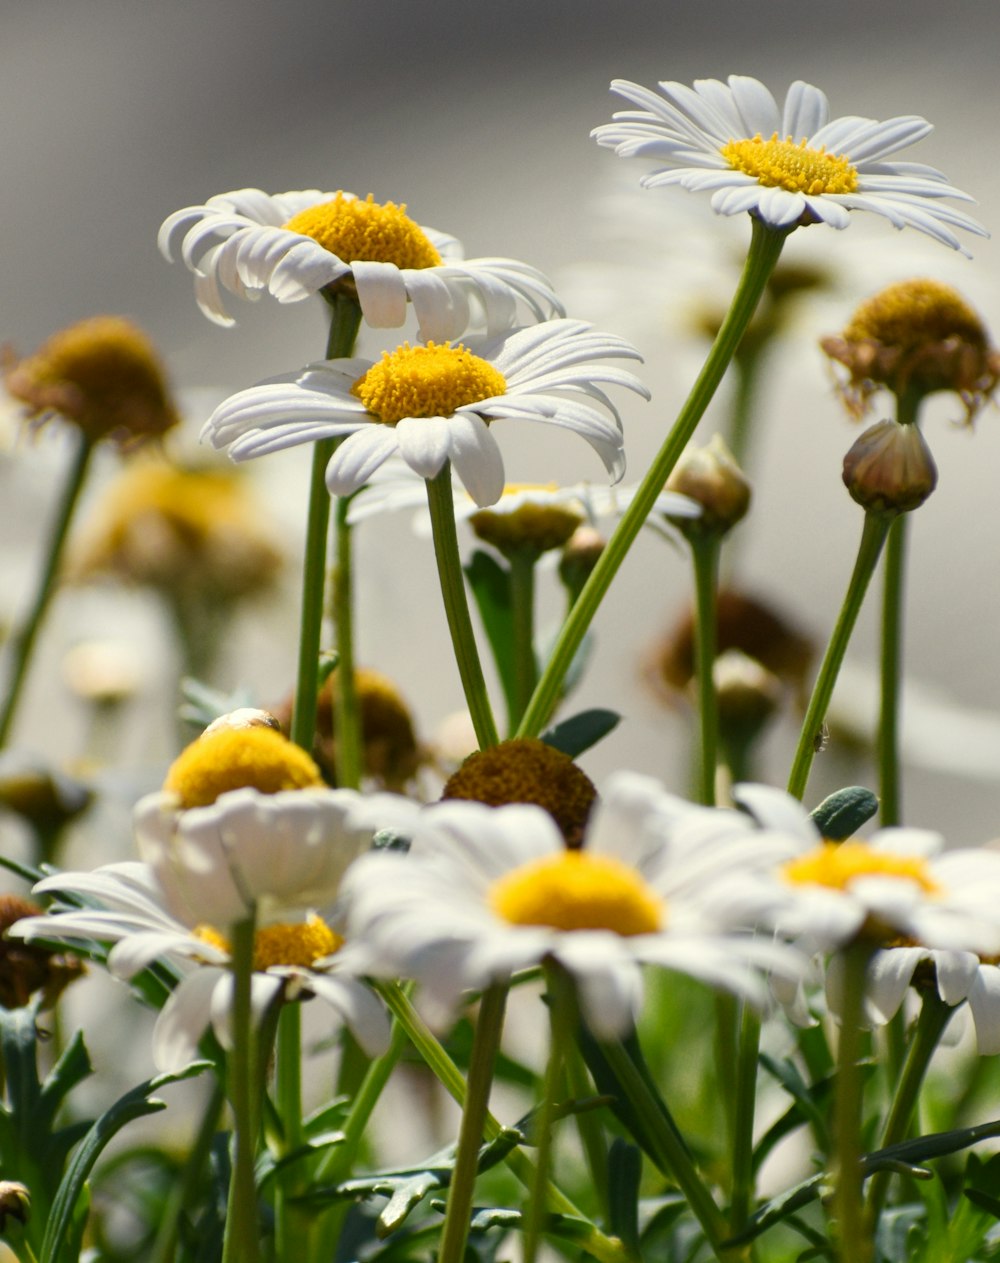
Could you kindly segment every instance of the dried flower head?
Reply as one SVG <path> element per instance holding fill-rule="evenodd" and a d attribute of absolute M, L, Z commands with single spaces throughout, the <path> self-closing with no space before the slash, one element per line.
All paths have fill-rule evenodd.
<path fill-rule="evenodd" d="M 232 470 L 185 470 L 161 461 L 130 464 L 106 489 L 82 530 L 70 568 L 79 579 L 104 573 L 169 594 L 203 593 L 214 599 L 237 600 L 268 588 L 283 559 L 240 475 Z"/>
<path fill-rule="evenodd" d="M 130 321 L 118 316 L 102 315 L 85 319 L 53 335 L 35 354 L 13 363 L 6 369 L 5 384 L 9 394 L 26 405 L 31 422 L 39 425 L 57 415 L 77 426 L 91 443 L 107 437 L 123 446 L 164 435 L 180 418 L 169 392 L 161 362 L 150 339 Z"/>
<path fill-rule="evenodd" d="M 935 392 L 950 391 L 957 393 L 965 406 L 965 423 L 970 424 L 995 390 L 1000 379 L 1000 353 L 991 344 L 981 318 L 953 288 L 935 280 L 917 279 L 891 285 L 860 305 L 840 337 L 825 337 L 820 344 L 827 355 L 848 370 L 840 389 L 849 412 L 860 418 L 866 411 L 873 395 L 882 387 L 900 397 L 910 395 L 918 399 Z"/>
<path fill-rule="evenodd" d="M 471 755 L 445 784 L 441 799 L 459 799 L 477 801 L 493 807 L 514 803 L 531 803 L 544 808 L 560 827 L 568 847 L 578 846 L 597 793 L 593 783 L 569 756 L 537 739 L 517 737 Z"/>
<path fill-rule="evenodd" d="M 0 1006 L 8 1010 L 28 1006 L 34 993 L 42 993 L 44 1007 L 51 1007 L 66 986 L 83 973 L 83 965 L 77 958 L 39 946 L 7 938 L 7 931 L 22 918 L 41 915 L 42 909 L 30 901 L 8 894 L 0 895 Z"/>

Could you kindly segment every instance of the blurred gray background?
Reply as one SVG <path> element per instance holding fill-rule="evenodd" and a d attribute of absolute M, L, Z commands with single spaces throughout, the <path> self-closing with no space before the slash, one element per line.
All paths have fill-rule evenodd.
<path fill-rule="evenodd" d="M 643 352 L 654 403 L 625 402 L 629 478 L 639 478 L 693 378 L 703 349 L 691 339 L 669 342 L 690 293 L 690 257 L 703 251 L 706 271 L 745 228 L 714 218 L 705 199 L 637 187 L 647 163 L 619 160 L 588 138 L 616 107 L 607 83 L 750 74 L 765 80 L 780 100 L 792 79 L 805 78 L 827 91 L 835 114 L 925 114 L 937 129 L 911 156 L 938 166 L 977 198 L 985 226 L 1000 231 L 998 0 L 874 0 L 836 4 L 718 0 L 684 3 L 505 0 L 504 4 L 174 0 L 161 4 L 100 0 L 3 5 L 0 50 L 1 341 L 29 351 L 56 328 L 100 310 L 132 315 L 161 345 L 178 388 L 210 392 L 192 405 L 191 436 L 215 398 L 320 355 L 324 341 L 318 305 L 237 304 L 235 330 L 212 327 L 194 307 L 189 274 L 158 256 L 155 230 L 170 211 L 237 187 L 347 189 L 407 203 L 413 218 L 461 237 L 468 255 L 505 254 L 531 261 L 564 286 L 571 312 L 633 338 Z M 833 622 L 852 563 L 862 517 L 840 485 L 840 460 L 856 433 L 841 414 L 815 339 L 844 325 L 855 303 L 889 279 L 923 273 L 956 283 L 1000 331 L 1000 243 L 969 238 L 973 261 L 870 216 L 841 234 L 820 227 L 795 234 L 795 248 L 842 271 L 840 288 L 809 309 L 773 370 L 754 460 L 755 507 L 739 543 L 746 580 L 821 638 Z M 941 470 L 940 489 L 914 520 L 908 663 L 923 690 L 912 703 L 907 817 L 964 843 L 1000 836 L 1000 597 L 996 582 L 1000 532 L 1000 424 L 994 407 L 971 434 L 950 425 L 961 409 L 946 399 L 930 408 L 925 430 Z M 599 651 L 579 704 L 621 706 L 628 720 L 586 763 L 597 780 L 622 764 L 657 774 L 682 791 L 687 777 L 687 728 L 643 688 L 639 662 L 686 597 L 689 580 L 681 557 L 644 537 L 616 583 L 598 621 Z M 401 520 L 372 523 L 359 540 L 359 659 L 395 675 L 428 732 L 462 699 L 448 659 L 430 550 Z M 63 758 L 85 755 L 86 730 L 58 689 L 58 656 L 82 634 L 128 637 L 150 658 L 169 654 L 140 603 L 88 603 L 69 594 L 57 604 L 45 647 L 51 667 L 35 672 L 20 740 Z M 2 480 L 6 616 L 22 602 L 40 530 L 65 453 L 51 435 L 34 451 L 7 455 Z M 294 668 L 295 585 L 286 600 L 261 611 L 234 635 L 225 685 L 247 682 L 263 702 L 283 692 Z M 564 480 L 601 475 L 594 454 L 565 435 L 497 427 L 511 479 Z M 258 476 L 294 556 L 303 512 L 298 492 L 308 455 L 299 451 L 262 463 Z M 172 732 L 149 705 L 132 715 L 131 753 L 156 778 Z M 808 797 L 871 772 L 832 753 L 819 761 Z M 875 662 L 874 601 L 870 601 L 850 656 L 862 670 Z M 780 729 L 771 740 L 769 774 L 781 782 L 794 733 Z"/>

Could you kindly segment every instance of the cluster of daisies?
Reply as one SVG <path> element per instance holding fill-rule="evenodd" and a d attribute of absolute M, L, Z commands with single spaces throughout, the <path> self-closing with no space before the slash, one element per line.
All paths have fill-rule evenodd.
<path fill-rule="evenodd" d="M 549 423 L 578 434 L 592 446 L 614 481 L 625 469 L 620 419 L 604 388 L 610 384 L 646 395 L 636 377 L 602 361 L 639 358 L 629 343 L 567 318 L 546 277 L 529 265 L 507 258 L 465 259 L 457 238 L 411 220 L 404 207 L 347 193 L 311 190 L 273 195 L 245 188 L 175 212 L 163 224 L 158 242 L 167 259 L 179 258 L 194 275 L 197 304 L 213 322 L 231 324 L 222 291 L 250 301 L 267 291 L 284 304 L 319 294 L 331 302 L 346 295 L 370 328 L 399 328 L 413 309 L 419 340 L 386 353 L 378 363 L 355 357 L 327 359 L 236 394 L 219 407 L 205 425 L 204 439 L 239 460 L 322 439 L 341 439 L 326 471 L 330 493 L 344 496 L 359 490 L 390 457 L 399 456 L 421 478 L 433 478 L 449 460 L 477 506 L 495 503 L 504 485 L 502 455 L 490 428 L 499 419 Z M 654 158 L 663 166 L 642 179 L 651 188 L 672 184 L 712 194 L 712 208 L 725 215 L 747 212 L 776 234 L 818 221 L 844 229 L 852 211 L 870 211 L 961 250 L 956 228 L 983 235 L 981 225 L 946 200 L 971 200 L 929 165 L 890 160 L 932 130 L 923 118 L 907 115 L 882 122 L 852 115 L 832 120 L 826 95 L 802 81 L 792 84 L 781 109 L 763 83 L 733 75 L 727 81 L 661 82 L 658 93 L 624 80 L 611 86 L 633 106 L 593 132 L 597 141 L 621 155 Z"/>
<path fill-rule="evenodd" d="M 192 1060 L 209 1023 L 227 1046 L 232 985 L 230 947 L 233 925 L 255 918 L 252 1006 L 258 1017 L 275 1004 L 314 997 L 326 1001 L 370 1054 L 384 1050 L 390 1026 L 371 979 L 414 979 L 426 1019 L 442 1030 L 481 989 L 555 960 L 575 979 L 585 1020 L 600 1039 L 629 1032 L 641 1008 L 643 965 L 683 973 L 764 1006 L 772 994 L 802 996 L 822 955 L 862 940 L 874 950 L 868 1011 L 878 1021 L 896 1012 L 921 960 L 934 964 L 940 995 L 950 1006 L 968 1000 L 983 1052 L 1000 1048 L 1000 852 L 942 851 L 940 836 L 901 827 L 838 843 L 824 840 L 800 803 L 778 790 L 746 785 L 735 791 L 739 809 L 693 807 L 648 778 L 624 771 L 612 777 L 571 839 L 550 810 L 526 801 L 495 806 L 456 798 L 423 807 L 401 796 L 326 788 L 312 759 L 257 712 L 220 720 L 177 757 L 161 790 L 139 801 L 134 827 L 141 860 L 47 877 L 36 890 L 55 899 L 47 914 L 19 921 L 14 936 L 107 951 L 108 970 L 128 979 L 156 961 L 169 968 L 174 987 L 156 1022 L 152 1052 L 160 1069 L 178 1069 Z M 518 764 L 518 741 L 499 746 L 492 756 Z M 372 847 L 377 835 L 395 845 Z"/>

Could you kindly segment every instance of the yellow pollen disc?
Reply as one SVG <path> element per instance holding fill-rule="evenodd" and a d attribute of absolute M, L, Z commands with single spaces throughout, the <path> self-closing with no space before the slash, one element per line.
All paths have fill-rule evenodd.
<path fill-rule="evenodd" d="M 406 205 L 375 203 L 370 193 L 365 200 L 349 198 L 339 192 L 333 200 L 301 211 L 283 226 L 289 231 L 309 236 L 324 248 L 345 262 L 365 261 L 393 263 L 399 268 L 422 269 L 441 265 L 442 257 L 418 225 L 405 214 Z"/>
<path fill-rule="evenodd" d="M 470 353 L 465 347 L 431 343 L 412 347 L 407 342 L 391 353 L 384 352 L 382 359 L 353 384 L 351 390 L 379 422 L 392 425 L 407 417 L 450 417 L 459 407 L 506 393 L 506 382 L 502 374 L 486 361 Z"/>
<path fill-rule="evenodd" d="M 586 930 L 606 930 L 625 936 L 656 932 L 663 923 L 665 910 L 662 902 L 636 872 L 614 858 L 593 856 L 581 851 L 567 851 L 562 854 L 530 862 L 506 874 L 494 883 L 489 893 L 489 905 L 498 916 L 515 925 L 544 926 L 563 931 Z"/>
<path fill-rule="evenodd" d="M 776 132 L 766 142 L 759 133 L 752 139 L 732 140 L 720 150 L 722 157 L 735 169 L 751 176 L 766 187 L 777 187 L 810 195 L 853 193 L 858 187 L 857 171 L 845 157 L 827 153 L 823 147 L 809 148 L 805 139 L 797 143 L 789 136 L 781 140 Z"/>
<path fill-rule="evenodd" d="M 185 748 L 168 770 L 163 790 L 178 795 L 183 809 L 213 804 L 221 794 L 240 788 L 251 787 L 265 794 L 324 785 L 319 769 L 306 752 L 270 727 L 256 726 L 236 729 L 226 728 L 206 733 Z"/>
<path fill-rule="evenodd" d="M 866 877 L 896 877 L 916 882 L 925 893 L 932 895 L 939 893 L 940 888 L 930 875 L 926 862 L 918 857 L 911 857 L 874 851 L 868 844 L 856 840 L 839 843 L 825 841 L 809 853 L 784 865 L 782 871 L 785 878 L 793 884 L 819 885 L 843 891 L 847 891 L 854 880 Z"/>
<path fill-rule="evenodd" d="M 318 960 L 336 953 L 343 944 L 343 940 L 318 916 L 310 915 L 304 923 L 278 923 L 261 928 L 255 932 L 253 968 L 256 972 L 278 965 L 308 967 Z M 199 926 L 194 931 L 194 936 L 228 953 L 231 949 L 228 940 L 211 926 Z"/>

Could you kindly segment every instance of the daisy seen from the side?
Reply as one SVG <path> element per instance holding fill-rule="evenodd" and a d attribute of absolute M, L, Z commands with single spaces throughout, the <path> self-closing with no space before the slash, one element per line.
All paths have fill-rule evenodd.
<path fill-rule="evenodd" d="M 853 115 L 831 119 L 829 103 L 823 91 L 802 81 L 793 82 L 780 109 L 771 92 L 755 78 L 733 75 L 724 83 L 715 79 L 695 80 L 693 87 L 670 81 L 659 82 L 659 93 L 629 81 L 614 80 L 611 88 L 634 106 L 592 132 L 597 141 L 623 157 L 650 157 L 666 164 L 641 181 L 649 188 L 677 184 L 692 192 L 711 192 L 713 210 L 728 216 L 749 211 L 773 229 L 787 229 L 802 223 L 822 222 L 839 229 L 847 228 L 852 210 L 869 211 L 888 219 L 895 228 L 912 227 L 966 254 L 953 228 L 987 236 L 976 220 L 946 204 L 943 199 L 973 200 L 926 164 L 887 159 L 929 135 L 933 125 L 914 114 L 879 121 Z"/>
<path fill-rule="evenodd" d="M 168 899 L 150 864 L 127 862 L 104 866 L 92 872 L 64 872 L 46 878 L 34 888 L 40 894 L 64 898 L 44 915 L 22 919 L 11 932 L 14 937 L 79 944 L 113 944 L 106 959 L 109 972 L 127 980 L 159 960 L 173 967 L 179 978 L 155 1021 L 152 1039 L 153 1061 L 161 1072 L 178 1071 L 196 1058 L 200 1039 L 210 1024 L 223 1046 L 229 1048 L 233 980 L 228 939 L 219 924 L 184 922 L 171 913 Z M 344 939 L 315 912 L 303 912 L 295 918 L 260 925 L 255 934 L 251 1005 L 257 1023 L 272 1004 L 317 996 L 330 1005 L 370 1056 L 385 1051 L 389 1024 L 381 1004 L 351 969 L 348 950 L 340 951 Z"/>
<path fill-rule="evenodd" d="M 917 828 L 897 827 L 876 830 L 867 841 L 854 837 L 841 841 L 825 840 L 800 802 L 783 791 L 761 785 L 742 784 L 734 787 L 733 796 L 753 817 L 773 846 L 786 848 L 785 856 L 771 871 L 789 898 L 777 921 L 778 927 L 812 945 L 817 951 L 841 947 L 863 937 L 877 950 L 902 936 L 923 948 L 990 954 L 1000 952 L 1000 853 L 971 848 L 946 851 L 941 835 Z"/>
<path fill-rule="evenodd" d="M 640 359 L 638 352 L 620 337 L 598 332 L 583 322 L 563 318 L 493 336 L 468 337 L 460 344 L 402 345 L 378 362 L 357 358 L 316 362 L 298 373 L 259 384 L 224 401 L 207 421 L 201 437 L 239 461 L 305 443 L 334 438 L 342 440 L 328 464 L 326 479 L 330 493 L 345 496 L 357 491 L 388 459 L 398 456 L 423 479 L 435 479 L 448 460 L 477 506 L 495 504 L 504 488 L 504 463 L 491 424 L 502 419 L 549 423 L 580 435 L 595 449 L 612 479 L 621 478 L 625 462 L 620 417 L 602 387 L 620 386 L 648 398 L 646 388 L 631 372 L 600 362 L 605 359 Z"/>
<path fill-rule="evenodd" d="M 299 301 L 317 293 L 347 292 L 355 296 L 367 324 L 379 328 L 401 327 L 411 302 L 423 338 L 456 338 L 475 322 L 493 333 L 518 323 L 525 313 L 540 322 L 564 310 L 541 272 L 517 260 L 493 257 L 464 260 L 461 243 L 451 235 L 417 224 L 406 215 L 406 205 L 380 204 L 348 192 L 296 191 L 272 195 L 250 188 L 213 196 L 204 204 L 184 208 L 167 217 L 159 231 L 159 248 L 169 261 L 178 256 L 194 275 L 196 300 L 203 313 L 217 324 L 233 324 L 223 302 L 222 289 L 242 299 L 256 300 L 266 290 L 283 303 Z"/>
<path fill-rule="evenodd" d="M 345 878 L 349 934 L 366 972 L 384 977 L 412 977 L 420 983 L 426 1014 L 439 1026 L 453 1018 L 464 994 L 507 980 L 520 970 L 554 959 L 574 977 L 585 1019 L 599 1038 L 617 1038 L 629 1030 L 642 1003 L 641 965 L 658 965 L 762 1002 L 765 993 L 761 968 L 796 977 L 803 959 L 791 948 L 745 934 L 747 910 L 760 904 L 754 874 L 762 853 L 704 833 L 692 847 L 668 841 L 670 799 L 654 780 L 631 773 L 619 773 L 609 781 L 585 828 L 581 847 L 570 849 L 547 810 L 524 804 L 490 807 L 476 801 L 448 801 L 425 808 L 413 825 L 411 850 L 406 854 L 383 852 L 362 857 Z"/>

